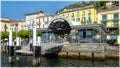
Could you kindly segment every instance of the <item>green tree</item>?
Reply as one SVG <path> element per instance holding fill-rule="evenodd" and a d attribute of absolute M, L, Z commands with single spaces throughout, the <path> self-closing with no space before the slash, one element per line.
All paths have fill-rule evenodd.
<path fill-rule="evenodd" d="M 30 32 L 26 30 L 21 30 L 18 32 L 18 36 L 22 38 L 29 38 L 29 36 Z"/>
<path fill-rule="evenodd" d="M 113 1 L 112 4 L 116 6 L 119 6 L 119 1 Z"/>
<path fill-rule="evenodd" d="M 42 35 L 41 32 L 37 32 L 37 36 L 41 36 Z"/>
<path fill-rule="evenodd" d="M 9 38 L 9 32 L 1 32 L 1 39 Z"/>

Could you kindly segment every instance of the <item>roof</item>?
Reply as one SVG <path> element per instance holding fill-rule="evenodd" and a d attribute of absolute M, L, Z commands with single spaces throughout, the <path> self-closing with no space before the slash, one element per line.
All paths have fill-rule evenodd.
<path fill-rule="evenodd" d="M 47 14 L 43 14 L 45 15 L 38 16 L 37 18 L 49 17 L 53 15 Z"/>
<path fill-rule="evenodd" d="M 115 10 L 119 10 L 119 6 L 113 6 L 113 7 L 103 10 L 98 10 L 99 13 L 102 12 L 110 11 Z"/>
<path fill-rule="evenodd" d="M 26 22 L 23 20 L 11 20 L 10 18 L 9 22 L 12 23 L 22 22 Z"/>
<path fill-rule="evenodd" d="M 44 11 L 40 10 L 35 12 L 25 14 L 25 16 L 36 14 L 43 13 L 43 12 Z"/>
<path fill-rule="evenodd" d="M 0 18 L 0 21 L 3 22 L 9 22 L 9 19 L 5 18 Z"/>

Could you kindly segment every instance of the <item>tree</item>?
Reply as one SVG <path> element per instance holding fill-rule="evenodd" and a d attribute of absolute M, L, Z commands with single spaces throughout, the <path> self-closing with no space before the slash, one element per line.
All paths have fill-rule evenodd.
<path fill-rule="evenodd" d="M 41 36 L 42 35 L 41 32 L 37 32 L 37 36 Z"/>
<path fill-rule="evenodd" d="M 119 6 L 119 1 L 114 1 L 113 0 L 112 5 Z"/>
<path fill-rule="evenodd" d="M 29 36 L 30 32 L 26 30 L 21 30 L 18 32 L 18 36 L 22 38 L 29 38 Z"/>
<path fill-rule="evenodd" d="M 9 32 L 1 32 L 1 39 L 4 39 L 9 37 Z"/>

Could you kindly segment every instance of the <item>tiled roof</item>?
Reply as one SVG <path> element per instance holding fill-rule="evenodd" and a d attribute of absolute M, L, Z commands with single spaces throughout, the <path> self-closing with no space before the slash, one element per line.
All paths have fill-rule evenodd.
<path fill-rule="evenodd" d="M 45 15 L 38 16 L 37 18 L 49 17 L 53 15 L 47 14 L 43 14 Z"/>
<path fill-rule="evenodd" d="M 98 10 L 99 14 L 101 12 L 103 12 L 115 10 L 119 10 L 119 7 L 117 6 L 116 6 L 103 10 Z"/>
<path fill-rule="evenodd" d="M 22 22 L 26 22 L 25 21 L 21 20 L 11 20 L 10 18 L 9 22 L 12 23 Z"/>

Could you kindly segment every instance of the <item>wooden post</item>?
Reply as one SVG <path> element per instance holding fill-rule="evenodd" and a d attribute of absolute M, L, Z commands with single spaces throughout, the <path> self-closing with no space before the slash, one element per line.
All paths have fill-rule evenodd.
<path fill-rule="evenodd" d="M 12 43 L 12 29 L 10 29 L 9 36 L 9 55 L 8 62 L 11 63 L 13 62 L 14 48 L 14 47 Z"/>

